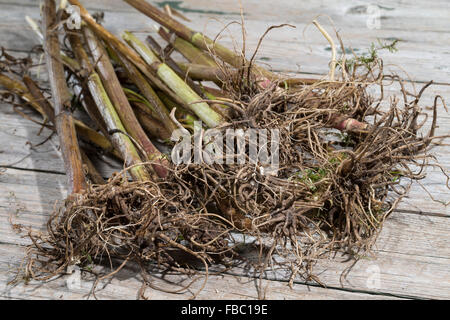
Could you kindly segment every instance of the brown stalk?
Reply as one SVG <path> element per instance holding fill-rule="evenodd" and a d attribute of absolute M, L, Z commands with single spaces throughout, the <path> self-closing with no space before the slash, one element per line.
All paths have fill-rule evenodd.
<path fill-rule="evenodd" d="M 141 93 L 153 107 L 158 119 L 159 119 L 169 132 L 173 132 L 177 127 L 170 118 L 169 112 L 154 90 L 142 74 L 129 60 L 125 58 L 119 53 L 117 56 L 128 78 L 131 82 L 137 86 Z"/>
<path fill-rule="evenodd" d="M 162 140 L 166 140 L 171 138 L 171 134 L 161 123 L 161 121 L 152 116 L 147 112 L 142 110 L 145 108 L 148 109 L 146 105 L 137 102 L 133 104 L 140 107 L 135 108 L 136 114 L 142 126 L 151 136 Z"/>
<path fill-rule="evenodd" d="M 217 67 L 206 66 L 201 64 L 186 63 L 178 62 L 178 66 L 190 77 L 194 80 L 203 81 L 211 81 L 215 82 L 225 78 L 224 71 Z"/>
<path fill-rule="evenodd" d="M 97 170 L 92 162 L 83 149 L 81 149 L 81 156 L 89 178 L 93 183 L 98 184 L 105 184 L 105 181 L 101 175 Z"/>
<path fill-rule="evenodd" d="M 35 82 L 28 76 L 24 76 L 23 80 L 28 89 L 35 100 L 34 101 L 41 106 L 43 110 L 45 110 L 47 117 L 54 126 L 55 121 L 55 117 L 53 108 L 37 86 Z M 98 172 L 93 164 L 82 149 L 80 149 L 82 160 L 87 172 L 87 174 L 92 181 L 97 184 L 104 184 L 104 180 Z M 52 130 L 57 131 L 53 125 Z M 75 127 L 77 127 L 75 119 Z"/>
<path fill-rule="evenodd" d="M 48 118 L 52 124 L 55 124 L 55 115 L 53 107 L 52 107 L 48 101 L 44 96 L 41 91 L 38 87 L 36 83 L 29 77 L 27 76 L 23 76 L 23 81 L 27 88 L 30 94 L 33 98 L 33 102 L 37 104 L 43 111 L 44 109 L 45 114 Z"/>
<path fill-rule="evenodd" d="M 95 102 L 90 94 L 88 89 L 82 79 L 79 79 L 79 85 L 73 88 L 75 94 L 76 94 L 84 109 L 89 116 L 95 123 L 97 127 L 96 129 L 100 130 L 106 138 L 108 135 L 106 128 L 106 125 L 95 103 Z"/>
<path fill-rule="evenodd" d="M 180 104 L 186 106 L 186 104 L 153 73 L 149 67 L 137 53 L 122 42 L 115 36 L 95 21 L 95 20 L 81 4 L 78 0 L 68 0 L 71 4 L 80 8 L 80 14 L 83 20 L 88 24 L 92 31 L 106 43 L 113 48 L 116 53 L 120 53 L 124 57 L 130 61 L 159 89 L 163 91 Z"/>
<path fill-rule="evenodd" d="M 224 79 L 226 76 L 221 68 L 208 66 L 202 64 L 190 63 L 176 62 L 178 66 L 194 80 L 199 81 L 216 81 L 219 79 Z M 289 87 L 293 86 L 310 85 L 314 84 L 321 81 L 320 79 L 306 78 L 288 78 L 288 79 L 281 81 L 279 85 L 282 87 L 286 85 Z"/>
<path fill-rule="evenodd" d="M 125 162 L 125 166 L 132 166 L 129 172 L 133 178 L 138 181 L 146 181 L 151 179 L 151 177 L 144 167 L 139 164 L 143 162 L 135 145 L 126 132 L 124 127 L 120 120 L 120 118 L 115 109 L 104 88 L 99 75 L 93 69 L 86 52 L 82 46 L 78 35 L 70 34 L 69 39 L 73 51 L 84 71 L 89 73 L 86 77 L 87 86 L 106 124 L 107 129 L 110 135 L 113 146 L 118 150 Z"/>
<path fill-rule="evenodd" d="M 118 79 L 113 67 L 103 46 L 95 37 L 95 35 L 87 28 L 83 28 L 84 33 L 87 44 L 95 61 L 95 66 L 99 74 L 103 84 L 126 130 L 141 146 L 145 151 L 148 160 L 157 160 L 161 165 L 156 164 L 151 165 L 159 177 L 163 178 L 167 176 L 168 172 L 166 168 L 168 165 L 168 161 L 162 158 L 162 154 L 156 148 L 145 133 L 135 115 Z"/>
<path fill-rule="evenodd" d="M 121 160 L 121 155 L 115 150 L 109 140 L 101 134 L 87 126 L 81 120 L 73 119 L 74 123 L 77 134 L 80 138 L 86 142 L 94 145 L 101 148 L 104 151 L 110 153 Z M 43 110 L 45 110 L 46 115 L 50 121 L 54 124 L 55 116 L 53 107 L 44 96 L 41 91 L 37 86 L 35 82 L 28 76 L 24 76 L 23 80 L 29 91 L 29 95 L 33 98 L 31 106 L 35 108 L 38 106 Z"/>
<path fill-rule="evenodd" d="M 26 102 L 29 104 L 38 112 L 43 116 L 44 120 L 48 118 L 47 111 L 43 110 L 39 103 L 35 102 L 34 99 L 23 83 L 9 77 L 0 73 L 0 85 L 4 86 L 9 91 L 16 94 L 22 98 Z"/>
<path fill-rule="evenodd" d="M 55 110 L 55 125 L 60 141 L 60 146 L 64 161 L 68 182 L 69 193 L 81 193 L 86 187 L 86 182 L 82 166 L 82 161 L 75 130 L 70 103 L 71 97 L 66 83 L 63 65 L 60 59 L 60 48 L 57 30 L 58 22 L 54 0 L 47 0 L 44 2 L 43 15 L 43 20 L 45 40 L 44 46 L 48 72 Z"/>

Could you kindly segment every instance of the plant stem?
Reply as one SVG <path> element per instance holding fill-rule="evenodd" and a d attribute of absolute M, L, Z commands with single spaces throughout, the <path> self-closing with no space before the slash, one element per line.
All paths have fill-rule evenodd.
<path fill-rule="evenodd" d="M 82 18 L 89 26 L 96 35 L 104 40 L 105 43 L 116 51 L 116 54 L 120 53 L 125 58 L 132 62 L 157 88 L 165 92 L 174 100 L 183 105 L 184 104 L 175 93 L 168 88 L 159 78 L 152 73 L 149 67 L 136 52 L 127 46 L 111 33 L 95 21 L 95 20 L 81 4 L 78 0 L 67 0 L 73 5 L 77 6 L 80 10 L 80 14 Z"/>
<path fill-rule="evenodd" d="M 87 91 L 82 81 L 80 81 L 80 85 L 74 87 L 75 95 L 80 96 L 82 89 L 84 90 L 83 94 L 84 98 L 80 100 L 85 110 L 88 114 L 96 123 L 98 127 L 103 133 L 106 136 L 108 136 L 107 131 L 106 133 L 105 125 L 102 118 L 93 102 L 93 101 L 89 94 L 84 94 Z M 69 57 L 63 52 L 61 52 L 61 59 L 63 64 L 79 79 L 79 74 L 82 70 L 78 62 L 73 59 Z M 43 46 L 44 38 L 37 24 L 33 19 L 26 15 L 26 20 L 37 35 Z M 36 92 L 40 94 L 39 88 Z M 32 90 L 29 86 L 30 92 Z M 31 83 L 32 86 L 35 83 Z"/>
<path fill-rule="evenodd" d="M 171 133 L 162 125 L 160 121 L 150 115 L 148 111 L 148 107 L 142 103 L 136 102 L 132 104 L 136 106 L 135 111 L 141 124 L 146 131 L 152 136 L 159 139 L 164 140 L 170 139 Z"/>
<path fill-rule="evenodd" d="M 225 78 L 225 76 L 220 68 L 216 67 L 218 66 L 213 67 L 199 64 L 187 63 L 178 62 L 179 67 L 186 73 L 194 80 L 203 81 L 211 81 L 215 82 Z"/>
<path fill-rule="evenodd" d="M 103 178 L 97 170 L 92 162 L 83 149 L 81 149 L 81 156 L 88 173 L 88 175 L 91 181 L 96 184 L 105 184 L 105 180 Z"/>
<path fill-rule="evenodd" d="M 38 87 L 36 83 L 29 77 L 28 76 L 24 76 L 23 78 L 23 82 L 27 88 L 29 92 L 29 93 L 33 99 L 33 104 L 36 104 L 37 106 L 38 107 L 44 111 L 46 116 L 54 126 L 55 122 L 55 115 L 53 107 L 52 107 L 48 101 L 44 96 L 41 91 Z"/>
<path fill-rule="evenodd" d="M 161 101 L 156 93 L 146 79 L 142 74 L 130 61 L 123 57 L 119 53 L 118 58 L 126 73 L 129 80 L 137 86 L 141 93 L 154 109 L 162 123 L 166 128 L 169 132 L 173 132 L 177 127 L 170 118 L 169 113 L 163 102 Z"/>
<path fill-rule="evenodd" d="M 170 34 L 162 27 L 160 27 L 158 32 L 160 36 L 164 39 L 171 45 L 179 52 L 189 61 L 192 63 L 197 64 L 213 67 L 217 67 L 217 65 L 213 59 L 205 54 L 205 53 L 195 46 L 189 42 L 179 37 L 174 34 Z"/>
<path fill-rule="evenodd" d="M 157 56 L 136 37 L 132 34 L 126 31 L 123 36 L 124 40 L 130 44 L 154 70 L 161 80 L 172 90 L 186 103 L 187 103 L 192 111 L 209 127 L 216 127 L 222 123 L 223 119 L 220 115 L 210 108 L 208 104 L 204 102 L 200 103 L 190 104 L 203 99 L 197 94 L 168 66 L 160 61 Z"/>
<path fill-rule="evenodd" d="M 70 106 L 70 101 L 71 97 L 65 80 L 65 76 L 63 66 L 59 59 L 60 55 L 60 48 L 57 30 L 58 20 L 57 22 L 55 4 L 54 0 L 47 0 L 44 2 L 43 15 L 44 34 L 45 40 L 44 47 L 50 84 L 52 90 L 55 112 L 55 125 L 60 141 L 60 146 L 64 161 L 68 182 L 69 193 L 81 193 L 86 187 L 86 182 L 82 166 L 82 162 Z"/>
<path fill-rule="evenodd" d="M 130 173 L 133 179 L 140 181 L 146 181 L 150 179 L 150 176 L 142 165 L 135 165 L 141 163 L 142 163 L 138 151 L 130 138 L 126 133 L 126 131 L 114 107 L 105 90 L 98 74 L 93 71 L 87 76 L 86 82 L 90 92 L 105 122 L 107 129 L 110 134 L 112 143 L 114 146 L 121 154 L 126 166 L 134 166 L 130 169 Z M 83 69 L 88 70 L 93 70 L 87 55 L 82 46 L 77 35 L 70 35 L 69 38 L 74 53 Z"/>
<path fill-rule="evenodd" d="M 28 89 L 35 100 L 34 101 L 40 105 L 45 112 L 50 121 L 54 126 L 55 120 L 55 116 L 53 108 L 48 101 L 44 96 L 34 81 L 28 76 L 24 76 L 23 80 Z M 90 160 L 86 155 L 82 148 L 80 151 L 83 164 L 85 165 L 89 176 L 92 181 L 97 184 L 104 183 L 104 179 L 100 175 Z M 57 131 L 53 125 L 53 131 Z M 77 127 L 75 119 L 75 127 Z"/>
<path fill-rule="evenodd" d="M 106 125 L 87 87 L 81 78 L 77 76 L 80 84 L 73 87 L 74 93 L 77 97 L 81 103 L 84 109 L 89 116 L 95 123 L 97 127 L 103 134 L 106 138 L 109 135 L 106 129 Z"/>
<path fill-rule="evenodd" d="M 152 19 L 176 34 L 177 36 L 191 43 L 197 47 L 207 52 L 212 52 L 218 56 L 224 61 L 234 67 L 239 68 L 249 65 L 249 62 L 243 57 L 223 46 L 215 42 L 209 38 L 198 32 L 193 31 L 179 22 L 172 18 L 170 16 L 143 0 L 124 0 L 124 1 Z M 269 71 L 259 66 L 255 66 L 255 68 L 261 75 L 270 79 L 276 79 L 277 77 Z"/>
<path fill-rule="evenodd" d="M 124 159 L 122 155 L 119 151 L 115 149 L 110 140 L 109 140 L 103 135 L 89 127 L 86 124 L 76 119 L 74 121 L 77 133 L 81 139 L 88 143 L 90 143 L 100 148 L 105 152 L 114 155 L 118 159 L 122 160 Z"/>
<path fill-rule="evenodd" d="M 312 22 L 318 29 L 327 40 L 329 43 L 331 47 L 332 53 L 332 58 L 330 68 L 330 80 L 333 81 L 334 81 L 334 77 L 336 64 L 336 48 L 334 43 L 331 37 L 330 36 L 322 26 L 315 20 Z"/>
<path fill-rule="evenodd" d="M 156 52 L 160 59 L 170 67 L 179 77 L 183 78 L 186 83 L 201 97 L 206 98 L 203 93 L 199 85 L 196 84 L 179 66 L 170 56 L 170 55 L 165 53 L 165 52 L 154 38 L 150 36 L 147 36 L 146 40 L 149 46 Z"/>
<path fill-rule="evenodd" d="M 358 120 L 344 116 L 334 115 L 329 121 L 330 126 L 336 129 L 343 131 L 358 133 L 363 133 L 368 131 L 369 125 L 368 123 L 358 121 Z"/>
<path fill-rule="evenodd" d="M 202 89 L 209 93 L 213 94 L 216 97 L 228 98 L 226 97 L 228 96 L 226 92 L 220 89 L 210 87 L 203 85 L 202 84 Z"/>
<path fill-rule="evenodd" d="M 193 120 L 198 118 L 188 109 L 184 108 L 184 107 L 177 104 L 177 102 L 173 101 L 166 93 L 162 91 L 158 91 L 157 94 L 158 96 L 170 112 L 173 108 L 176 108 L 176 114 L 175 114 L 177 119 L 189 119 Z"/>
<path fill-rule="evenodd" d="M 48 119 L 48 115 L 37 102 L 35 102 L 33 97 L 28 91 L 24 84 L 7 76 L 0 73 L 0 85 L 4 86 L 7 90 L 18 95 L 25 101 L 32 106 L 35 110 L 41 114 L 44 120 Z"/>
<path fill-rule="evenodd" d="M 96 63 L 95 66 L 102 81 L 104 87 L 110 99 L 126 130 L 142 147 L 145 151 L 147 160 L 155 160 L 161 162 L 161 166 L 157 163 L 151 165 L 160 178 L 165 178 L 168 173 L 167 168 L 168 164 L 167 160 L 162 158 L 162 155 L 156 148 L 145 133 L 136 117 L 116 75 L 114 69 L 102 44 L 96 39 L 94 34 L 87 28 L 83 28 L 87 44 Z"/>
<path fill-rule="evenodd" d="M 102 135 L 96 131 L 92 129 L 79 120 L 74 119 L 74 123 L 77 134 L 81 139 L 88 143 L 90 143 L 100 148 L 106 152 L 112 153 L 115 156 L 120 159 L 121 155 L 114 150 L 109 140 Z M 44 96 L 33 80 L 27 76 L 24 76 L 23 80 L 28 89 L 33 100 L 33 104 L 30 105 L 35 108 L 35 106 L 40 106 L 41 109 L 46 110 L 46 115 L 54 125 L 55 118 L 54 111 L 53 107 Z"/>

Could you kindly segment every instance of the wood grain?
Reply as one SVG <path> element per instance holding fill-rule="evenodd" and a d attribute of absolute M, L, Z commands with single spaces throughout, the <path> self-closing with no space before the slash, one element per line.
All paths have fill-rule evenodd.
<path fill-rule="evenodd" d="M 68 285 L 69 276 L 44 283 L 32 281 L 27 284 L 21 283 L 10 285 L 6 284 L 13 279 L 23 256 L 23 248 L 14 245 L 0 244 L 0 298 L 6 299 L 95 299 L 91 292 L 94 281 L 84 275 L 79 284 Z M 372 295 L 342 290 L 331 290 L 315 286 L 309 286 L 300 284 L 294 285 L 292 289 L 284 282 L 266 280 L 263 283 L 266 299 L 282 299 L 297 300 L 310 299 L 314 300 L 331 299 L 396 299 L 394 297 L 379 295 Z M 253 300 L 258 298 L 255 281 L 251 278 L 229 275 L 214 276 L 210 275 L 205 287 L 196 298 L 200 300 L 216 299 L 243 300 Z M 97 299 L 117 299 L 126 300 L 139 298 L 139 291 L 143 281 L 137 274 L 136 270 L 130 267 L 120 271 L 114 279 L 102 281 L 97 286 L 96 295 Z M 148 299 L 153 300 L 162 299 L 166 300 L 179 299 L 189 299 L 203 286 L 203 279 L 199 278 L 188 290 L 182 290 L 178 293 L 166 293 L 149 288 L 145 289 L 144 296 Z M 193 280 L 188 278 L 183 279 L 177 276 L 169 275 L 164 277 L 160 274 L 154 274 L 151 278 L 153 285 L 166 288 L 168 290 L 179 290 Z"/>
<path fill-rule="evenodd" d="M 355 0 L 347 1 L 297 1 L 279 0 L 275 11 L 272 2 L 256 0 L 244 0 L 247 54 L 251 55 L 262 33 L 271 25 L 291 22 L 297 29 L 282 29 L 271 32 L 264 41 L 257 57 L 261 64 L 269 64 L 274 70 L 317 77 L 327 75 L 330 56 L 329 45 L 310 23 L 320 13 L 319 21 L 332 34 L 332 23 L 326 18 L 329 16 L 343 39 L 347 52 L 363 53 L 379 38 L 385 41 L 401 39 L 396 53 L 381 52 L 386 68 L 399 73 L 402 78 L 414 80 L 409 84 L 417 89 L 430 79 L 442 84 L 431 86 L 423 96 L 423 105 L 431 107 L 434 95 L 440 94 L 448 101 L 450 97 L 450 84 L 449 51 L 450 20 L 448 16 L 448 2 L 444 0 L 416 1 L 410 3 L 401 0 L 376 2 L 380 18 L 380 30 L 366 27 L 369 17 L 367 3 Z M 344 282 L 340 282 L 341 273 L 351 265 L 338 257 L 333 260 L 320 262 L 317 270 L 319 279 L 328 285 L 328 289 L 305 285 L 304 281 L 296 280 L 293 291 L 286 286 L 286 275 L 279 271 L 267 273 L 267 299 L 367 299 L 397 297 L 450 299 L 450 252 L 447 244 L 450 239 L 449 208 L 441 203 L 450 201 L 444 178 L 436 167 L 430 170 L 423 184 L 439 202 L 433 201 L 418 184 L 413 187 L 409 195 L 387 221 L 378 240 L 374 256 L 361 259 L 350 272 Z M 44 129 L 38 137 L 40 126 L 23 119 L 11 110 L 10 106 L 0 105 L 0 171 L 0 297 L 11 299 L 85 299 L 93 282 L 83 282 L 81 288 L 72 291 L 67 288 L 65 278 L 43 284 L 33 282 L 28 285 L 6 286 L 23 255 L 23 245 L 28 242 L 12 231 L 9 220 L 43 230 L 44 225 L 56 202 L 63 200 L 67 193 L 64 183 L 63 167 L 56 137 L 38 146 L 51 133 Z M 40 43 L 24 22 L 25 14 L 39 20 L 38 0 L 0 0 L 0 46 L 23 52 Z M 228 22 L 240 20 L 238 1 L 185 0 L 176 4 L 176 9 L 192 19 L 191 27 L 213 37 Z M 125 29 L 136 32 L 143 39 L 147 33 L 158 39 L 153 27 L 153 22 L 120 0 L 81 1 L 89 10 L 106 12 L 104 27 L 119 35 Z M 252 299 L 257 298 L 254 279 L 242 270 L 236 269 L 222 277 L 212 277 L 198 299 Z M 123 276 L 113 280 L 98 292 L 98 297 L 106 299 L 135 299 L 140 283 L 133 270 L 125 270 Z M 238 49 L 241 45 L 240 25 L 232 25 L 220 41 L 231 48 L 234 40 Z M 448 173 L 450 167 L 449 149 L 447 145 L 433 148 L 432 152 Z M 149 299 L 185 299 L 191 296 L 190 292 L 174 295 L 147 289 Z M 449 134 L 448 123 L 450 115 L 439 105 L 441 117 L 437 134 Z M 101 162 L 99 167 L 102 174 L 106 176 L 119 169 L 120 165 Z M 31 70 L 34 77 L 38 71 L 45 81 L 45 68 Z M 398 88 L 393 87 L 386 92 L 393 95 Z M 168 286 L 161 280 L 155 280 L 159 285 Z M 372 282 L 379 271 L 379 281 Z M 424 130 L 429 129 L 429 118 Z M 192 289 L 199 288 L 200 281 Z"/>

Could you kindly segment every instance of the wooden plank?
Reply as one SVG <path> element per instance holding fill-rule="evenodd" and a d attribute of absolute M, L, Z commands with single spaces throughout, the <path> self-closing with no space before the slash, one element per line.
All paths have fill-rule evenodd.
<path fill-rule="evenodd" d="M 0 104 L 0 115 L 2 119 L 2 124 L 0 124 L 0 141 L 2 141 L 0 148 L 0 166 L 5 167 L 12 167 L 33 170 L 41 170 L 56 173 L 65 174 L 64 167 L 59 149 L 59 140 L 56 135 L 52 135 L 51 130 L 42 127 L 38 124 L 24 118 L 12 111 L 12 107 L 4 104 Z M 97 156 L 94 160 L 97 161 L 99 170 L 105 177 L 109 177 L 115 171 L 120 171 L 122 167 L 119 162 L 105 155 L 101 158 L 105 161 L 100 161 Z M 27 112 L 30 115 L 39 120 L 39 116 L 33 113 Z"/>
<path fill-rule="evenodd" d="M 14 277 L 24 254 L 24 248 L 16 245 L 0 244 L 0 298 L 5 299 L 95 299 L 91 292 L 94 281 L 83 276 L 78 283 L 72 274 L 45 283 L 34 281 L 24 284 L 23 282 L 13 285 L 7 285 Z M 264 281 L 265 293 L 265 299 L 293 299 L 297 300 L 308 299 L 318 300 L 323 299 L 393 299 L 393 297 L 352 292 L 340 290 L 331 290 L 313 286 L 308 286 L 299 284 L 290 289 L 286 283 L 275 281 Z M 228 275 L 209 275 L 205 288 L 197 295 L 198 300 L 219 299 L 233 299 L 245 300 L 258 298 L 254 280 L 250 278 Z M 139 291 L 143 281 L 132 268 L 124 268 L 114 278 L 101 281 L 97 286 L 96 295 L 97 299 L 139 299 Z M 204 279 L 200 278 L 187 290 L 182 290 L 178 293 L 167 293 L 149 288 L 145 291 L 144 296 L 151 300 L 162 299 L 166 300 L 179 299 L 188 299 L 201 288 Z M 180 290 L 193 279 L 170 275 L 162 279 L 161 275 L 156 274 L 151 277 L 153 285 L 169 290 Z"/>
<path fill-rule="evenodd" d="M 366 12 L 369 4 L 356 0 L 339 0 L 331 2 L 324 0 L 305 0 L 301 2 L 295 2 L 287 0 L 281 0 L 276 3 L 277 7 L 275 12 L 273 3 L 256 0 L 246 0 L 243 4 L 245 15 L 248 19 L 255 20 L 263 16 L 265 20 L 275 19 L 279 17 L 286 17 L 302 21 L 308 16 L 320 14 L 327 15 L 343 24 L 349 24 L 356 20 L 360 22 L 362 26 L 366 26 L 366 20 L 377 13 Z M 380 18 L 383 22 L 381 27 L 384 29 L 421 31 L 426 30 L 432 30 L 438 32 L 448 32 L 450 23 L 447 18 L 445 9 L 449 6 L 447 0 L 421 0 L 410 3 L 400 0 L 392 0 L 388 5 L 378 4 L 377 6 L 380 11 Z M 215 18 L 224 16 L 239 17 L 239 3 L 234 1 L 187 0 L 181 1 L 154 1 L 148 1 L 155 5 L 160 6 L 168 4 L 187 15 L 211 16 Z M 120 0 L 96 0 L 92 1 L 83 0 L 81 1 L 89 10 L 111 12 L 136 12 L 133 8 Z M 35 8 L 40 4 L 34 0 L 0 0 L 0 6 L 10 5 L 25 8 Z"/>
<path fill-rule="evenodd" d="M 339 28 L 347 46 L 351 45 L 360 54 L 377 38 L 399 38 L 405 41 L 399 43 L 400 53 L 383 55 L 385 63 L 402 65 L 414 80 L 425 81 L 432 79 L 447 83 L 450 70 L 442 61 L 448 61 L 449 53 L 442 44 L 447 42 L 450 28 L 444 7 L 449 3 L 441 1 L 418 1 L 410 5 L 397 0 L 382 9 L 381 30 L 372 30 L 365 27 L 367 21 L 366 8 L 357 1 L 342 2 L 304 1 L 300 3 L 284 0 L 277 3 L 277 14 L 273 14 L 273 6 L 261 1 L 245 1 L 244 7 L 252 8 L 252 12 L 246 12 L 247 41 L 248 52 L 255 48 L 260 34 L 270 25 L 289 21 L 297 26 L 296 31 L 276 31 L 267 37 L 258 57 L 268 62 L 277 70 L 292 71 L 297 64 L 303 65 L 302 72 L 325 75 L 330 55 L 326 41 L 310 26 L 302 36 L 301 31 L 319 13 L 328 14 Z M 386 225 L 377 244 L 376 260 L 361 260 L 350 273 L 344 286 L 350 290 L 365 291 L 417 297 L 448 298 L 449 286 L 449 253 L 447 248 L 449 230 L 446 218 L 415 214 L 395 213 Z M 11 212 L 21 212 L 17 220 L 40 228 L 47 218 L 42 213 L 51 211 L 54 200 L 64 198 L 63 175 L 29 172 L 9 169 L 0 178 L 1 193 L 0 204 L 2 235 L 8 243 L 21 243 L 17 236 L 10 231 L 7 220 Z M 1 9 L 0 42 L 4 46 L 21 50 L 28 50 L 30 45 L 37 42 L 22 22 L 25 13 L 38 18 L 37 2 L 29 0 L 4 1 L 0 2 Z M 212 7 L 211 1 L 196 0 L 180 3 L 181 7 L 195 22 L 194 29 L 201 29 L 208 23 L 208 34 L 213 35 L 228 21 L 240 19 L 234 2 L 214 2 L 215 13 L 208 9 Z M 107 9 L 105 26 L 119 34 L 125 27 L 140 32 L 142 36 L 151 29 L 152 22 L 119 1 L 97 1 L 86 2 L 90 8 Z M 449 215 L 448 208 L 425 199 L 426 195 L 420 188 L 415 187 L 411 191 L 409 198 L 404 201 L 400 209 L 406 212 L 410 211 Z M 331 261 L 320 266 L 324 271 L 319 277 L 331 287 L 340 287 L 339 276 L 348 264 Z M 448 202 L 448 191 L 436 171 L 432 171 L 425 182 L 440 201 Z M 56 164 L 58 157 L 43 156 L 31 155 L 34 159 L 28 163 L 24 160 L 25 168 L 34 170 L 46 164 Z M 25 127 L 25 131 L 6 131 L 6 138 L 0 139 L 10 141 L 12 132 L 26 138 L 29 131 L 30 139 L 37 131 L 36 126 Z M 436 153 L 448 171 L 448 148 L 437 148 Z M 373 287 L 368 281 L 371 275 L 378 268 L 380 272 L 379 286 Z M 448 134 L 448 129 L 443 125 L 437 130 L 442 134 Z M 449 94 L 443 86 L 438 88 L 448 100 Z M 222 23 L 207 20 L 212 16 L 219 18 Z M 239 41 L 240 35 L 238 27 L 233 34 Z M 49 154 L 55 152 L 50 148 L 40 150 Z M 273 274 L 274 278 L 285 280 L 281 274 Z M 326 19 L 321 18 L 321 23 L 329 29 Z M 231 44 L 231 38 L 224 39 L 224 44 Z M 9 148 L 5 149 L 2 155 L 8 155 Z M 23 141 L 17 147 L 26 145 Z M 447 115 L 442 123 L 447 123 Z M 399 221 L 392 222 L 397 216 Z"/>
<path fill-rule="evenodd" d="M 437 258 L 429 256 L 425 257 L 412 255 L 405 255 L 401 253 L 392 253 L 378 251 L 373 259 L 362 259 L 355 265 L 351 269 L 343 281 L 341 282 L 342 275 L 351 267 L 351 263 L 346 263 L 343 258 L 341 264 L 337 258 L 332 261 L 320 262 L 320 265 L 316 266 L 315 271 L 319 279 L 323 283 L 329 288 L 337 288 L 341 287 L 362 291 L 369 290 L 381 294 L 390 294 L 402 297 L 433 299 L 449 299 L 450 285 L 450 259 Z M 287 279 L 286 273 L 274 272 L 267 275 L 267 279 L 278 280 Z"/>
<path fill-rule="evenodd" d="M 413 6 L 400 3 L 390 5 L 392 10 L 384 9 L 380 29 L 370 29 L 366 27 L 367 15 L 358 13 L 355 8 L 362 7 L 357 2 L 345 3 L 329 3 L 325 5 L 319 1 L 294 2 L 282 1 L 278 6 L 277 13 L 273 14 L 273 8 L 265 2 L 259 3 L 248 2 L 243 6 L 252 9 L 246 14 L 247 44 L 247 51 L 250 56 L 263 32 L 271 25 L 289 22 L 296 26 L 297 30 L 287 29 L 273 30 L 264 41 L 258 56 L 263 63 L 269 63 L 273 69 L 285 72 L 299 70 L 306 73 L 326 74 L 330 57 L 329 43 L 311 26 L 311 21 L 319 14 L 329 15 L 342 36 L 347 49 L 353 48 L 358 55 L 364 53 L 377 38 L 388 40 L 393 38 L 402 40 L 398 45 L 399 51 L 395 53 L 382 52 L 381 56 L 385 59 L 385 67 L 401 74 L 402 77 L 420 81 L 434 80 L 443 83 L 449 83 L 450 69 L 443 61 L 449 61 L 450 53 L 444 44 L 449 35 L 448 19 L 438 19 L 446 11 L 442 10 L 443 3 L 436 2 L 429 6 L 421 2 Z M 34 35 L 22 21 L 25 13 L 37 19 L 39 15 L 37 8 L 32 6 L 29 1 L 20 0 L 29 6 L 24 7 L 6 3 L 1 5 L 4 9 L 0 15 L 4 22 L 1 26 L 9 31 L 0 33 L 0 42 L 4 47 L 28 51 L 32 44 L 39 44 Z M 124 29 L 154 34 L 153 22 L 122 2 L 118 1 L 98 1 L 86 2 L 93 11 L 102 10 L 107 12 L 104 26 L 119 35 Z M 211 8 L 211 2 L 197 1 L 186 1 L 180 5 L 195 22 L 188 25 L 201 31 L 208 27 L 207 35 L 213 36 L 219 32 L 225 24 L 240 17 L 234 13 L 239 12 L 237 3 L 216 1 L 214 4 L 222 14 L 207 14 L 196 8 Z M 239 44 L 241 38 L 240 26 L 231 24 L 230 32 Z M 225 45 L 232 47 L 232 41 L 227 32 L 222 40 Z M 325 18 L 321 18 L 322 25 L 332 31 L 329 21 Z"/>
<path fill-rule="evenodd" d="M 57 143 L 48 142 L 45 144 L 31 149 L 27 143 L 28 141 L 34 146 L 44 138 L 33 135 L 40 129 L 32 128 L 29 132 L 27 125 L 20 121 L 18 126 L 14 125 L 14 130 L 30 133 L 28 137 L 22 135 L 17 138 L 4 134 L 0 124 L 0 141 L 4 141 L 0 154 L 0 167 L 43 171 L 44 172 L 64 174 L 63 164 L 57 149 Z M 413 211 L 428 214 L 450 215 L 449 207 L 443 204 L 450 202 L 448 189 L 446 185 L 446 178 L 442 173 L 439 168 L 429 168 L 425 179 L 420 181 L 420 183 L 414 183 L 408 195 L 399 205 L 399 210 Z M 96 161 L 98 170 L 106 177 L 111 176 L 112 172 L 116 172 L 121 170 L 120 164 L 108 158 L 107 161 Z M 450 164 L 444 152 L 439 152 L 433 151 L 437 158 L 448 172 Z M 9 183 L 14 183 L 9 178 L 11 175 L 8 170 L 1 179 L 7 188 Z M 430 193 L 436 201 L 433 201 L 428 192 Z M 41 184 L 41 181 L 30 180 L 35 182 Z M 13 121 L 9 121 L 10 125 L 15 123 Z M 64 199 L 61 197 L 54 199 Z"/>
<path fill-rule="evenodd" d="M 355 266 L 348 276 L 343 288 L 355 291 L 397 295 L 404 297 L 449 298 L 450 290 L 450 250 L 447 244 L 450 236 L 450 226 L 448 217 L 441 217 L 395 212 L 387 221 L 377 243 L 373 258 L 364 258 Z M 8 169 L 0 178 L 0 186 L 5 190 L 0 193 L 0 230 L 1 238 L 0 242 L 21 245 L 26 244 L 27 240 L 20 237 L 12 231 L 9 221 L 11 214 L 13 222 L 31 226 L 42 230 L 47 217 L 53 206 L 54 202 L 63 198 L 63 192 L 57 188 L 63 183 L 63 176 L 58 175 Z M 316 269 L 320 280 L 330 287 L 335 288 L 342 287 L 339 281 L 341 273 L 351 264 L 339 258 L 323 262 Z M 371 285 L 371 273 L 374 269 L 379 271 L 380 284 L 377 288 Z M 268 273 L 269 279 L 286 280 L 286 276 L 281 273 Z M 241 270 L 234 270 L 235 274 L 242 276 L 249 274 Z"/>

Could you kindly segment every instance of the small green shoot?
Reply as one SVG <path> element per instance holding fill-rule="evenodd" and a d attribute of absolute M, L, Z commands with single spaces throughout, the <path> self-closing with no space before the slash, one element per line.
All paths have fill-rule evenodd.
<path fill-rule="evenodd" d="M 378 58 L 378 52 L 382 50 L 387 50 L 391 53 L 394 53 L 398 51 L 397 44 L 400 40 L 398 39 L 393 39 L 393 41 L 389 43 L 381 40 L 377 38 L 377 46 L 375 43 L 371 43 L 371 45 L 367 53 L 360 55 L 355 55 L 355 57 L 345 61 L 345 67 L 347 71 L 351 71 L 355 70 L 358 66 L 364 66 L 367 70 L 371 71 Z M 342 61 L 340 61 L 339 65 L 342 66 Z"/>

